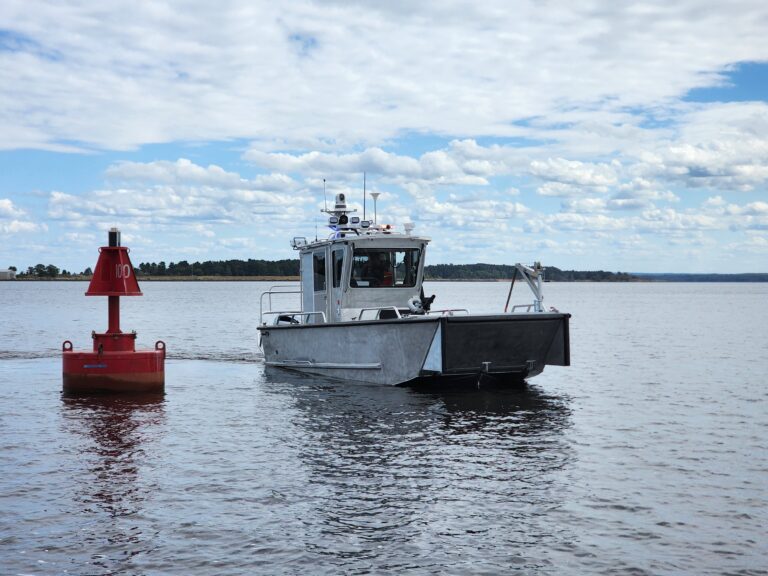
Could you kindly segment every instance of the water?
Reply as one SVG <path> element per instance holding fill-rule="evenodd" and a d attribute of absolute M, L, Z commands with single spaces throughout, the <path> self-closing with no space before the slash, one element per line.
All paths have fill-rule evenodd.
<path fill-rule="evenodd" d="M 524 387 L 507 390 L 458 390 L 443 393 L 339 383 L 265 370 L 256 346 L 259 295 L 266 283 L 143 283 L 144 298 L 122 298 L 122 328 L 138 330 L 140 347 L 162 338 L 169 347 L 165 398 L 62 399 L 60 342 L 70 338 L 78 349 L 90 347 L 90 330 L 106 328 L 106 299 L 83 297 L 85 283 L 0 283 L 0 574 L 95 574 L 768 574 L 768 391 L 764 385 L 768 367 L 768 284 L 547 284 L 547 304 L 571 312 L 572 367 L 550 367 Z M 508 285 L 499 283 L 441 283 L 426 286 L 440 307 L 467 307 L 478 313 L 503 308 Z"/>

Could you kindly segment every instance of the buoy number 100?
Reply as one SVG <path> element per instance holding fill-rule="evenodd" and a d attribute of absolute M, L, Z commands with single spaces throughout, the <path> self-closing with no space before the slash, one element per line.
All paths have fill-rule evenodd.
<path fill-rule="evenodd" d="M 130 265 L 126 264 L 123 265 L 117 264 L 115 265 L 116 277 L 119 278 L 126 278 L 130 277 L 131 273 L 131 269 Z"/>

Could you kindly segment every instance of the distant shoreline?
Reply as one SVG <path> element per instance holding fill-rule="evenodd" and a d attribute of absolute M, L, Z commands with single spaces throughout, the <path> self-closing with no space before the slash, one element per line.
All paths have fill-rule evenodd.
<path fill-rule="evenodd" d="M 602 283 L 751 283 L 763 283 L 768 282 L 768 273 L 718 274 L 666 274 L 636 273 L 631 280 L 606 278 L 598 279 L 546 280 L 553 283 L 583 283 L 587 282 Z M 297 282 L 301 279 L 297 276 L 144 276 L 139 275 L 136 279 L 140 282 Z M 12 280 L 4 280 L 10 282 L 16 281 L 23 282 L 90 282 L 91 276 L 74 275 L 64 277 L 60 276 L 55 278 L 19 276 Z M 511 278 L 425 278 L 425 282 L 511 282 Z"/>
<path fill-rule="evenodd" d="M 187 281 L 239 282 L 256 281 L 294 282 L 299 281 L 300 265 L 298 260 L 236 260 L 195 262 L 191 264 L 185 260 L 178 262 L 141 263 L 133 268 L 138 280 L 151 282 L 162 281 L 168 282 Z M 550 265 L 545 267 L 544 280 L 550 282 L 768 282 L 768 273 L 653 273 L 594 270 L 566 270 Z M 426 280 L 432 282 L 510 282 L 512 278 L 519 275 L 516 266 L 504 264 L 475 263 L 471 264 L 441 264 L 425 265 L 423 274 Z M 53 265 L 38 264 L 29 267 L 23 272 L 16 272 L 16 280 L 46 280 L 83 281 L 90 280 L 94 270 L 87 268 L 76 274 Z"/>

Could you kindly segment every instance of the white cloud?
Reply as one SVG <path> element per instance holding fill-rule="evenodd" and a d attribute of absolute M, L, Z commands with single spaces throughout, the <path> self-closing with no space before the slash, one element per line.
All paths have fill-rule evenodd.
<path fill-rule="evenodd" d="M 127 181 L 128 185 L 116 188 L 99 189 L 77 195 L 54 191 L 50 194 L 48 216 L 54 219 L 67 221 L 73 226 L 83 226 L 106 222 L 121 223 L 142 222 L 148 224 L 188 223 L 193 230 L 208 238 L 215 233 L 203 223 L 254 223 L 269 220 L 293 219 L 301 212 L 302 206 L 311 200 L 291 178 L 280 175 L 267 175 L 248 180 L 215 166 L 204 168 L 184 159 L 175 162 L 119 163 L 106 170 L 109 176 Z"/>
<path fill-rule="evenodd" d="M 717 218 L 732 230 L 768 230 L 768 202 L 763 201 L 759 201 L 743 204 L 727 203 L 722 197 L 718 196 L 706 200 L 702 206 L 703 212 L 713 217 Z"/>
<path fill-rule="evenodd" d="M 44 223 L 36 223 L 27 219 L 27 215 L 25 211 L 17 207 L 10 199 L 4 198 L 0 198 L 0 234 L 8 236 L 23 233 L 29 233 L 43 231 L 47 231 L 47 225 Z"/>
<path fill-rule="evenodd" d="M 603 198 L 580 198 L 564 201 L 562 207 L 564 212 L 587 213 L 604 212 L 608 207 L 608 202 Z"/>
<path fill-rule="evenodd" d="M 472 4 L 429 1 L 414 5 L 370 3 L 234 2 L 219 6 L 181 3 L 136 5 L 125 0 L 110 4 L 110 10 L 89 3 L 59 4 L 44 0 L 5 0 L 3 24 L 15 41 L 11 49 L 0 52 L 0 148 L 28 147 L 55 148 L 86 146 L 121 150 L 152 142 L 244 138 L 263 143 L 330 143 L 338 148 L 361 142 L 376 143 L 408 132 L 509 137 L 526 135 L 536 119 L 589 111 L 615 115 L 630 107 L 657 106 L 695 87 L 721 83 L 723 69 L 735 62 L 768 60 L 764 31 L 767 8 L 755 0 L 726 4 L 700 0 L 654 1 L 639 6 L 610 3 L 544 5 L 527 0 L 510 4 L 501 0 Z M 596 129 L 609 128 L 613 122 L 598 122 Z"/>
<path fill-rule="evenodd" d="M 645 231 L 663 232 L 689 230 L 718 230 L 724 227 L 723 222 L 719 219 L 707 214 L 686 213 L 677 211 L 671 208 L 662 209 L 654 208 L 643 212 L 638 225 L 638 229 Z"/>
<path fill-rule="evenodd" d="M 10 235 L 20 233 L 29 233 L 48 230 L 46 224 L 38 224 L 33 222 L 27 221 L 12 220 L 5 222 L 0 221 L 0 234 L 5 234 Z"/>
<path fill-rule="evenodd" d="M 109 167 L 104 174 L 109 178 L 126 181 L 146 182 L 170 184 L 188 184 L 206 186 L 211 186 L 223 189 L 241 189 L 254 190 L 285 191 L 297 188 L 295 182 L 288 176 L 281 174 L 260 175 L 251 180 L 244 179 L 235 173 L 228 172 L 216 165 L 211 165 L 204 167 L 195 164 L 187 159 L 181 158 L 174 162 L 166 161 L 158 161 L 147 163 L 127 162 L 119 162 Z"/>
<path fill-rule="evenodd" d="M 577 161 L 570 161 L 563 158 L 550 158 L 545 161 L 532 161 L 530 167 L 530 173 L 542 179 L 568 185 L 594 188 L 599 191 L 605 191 L 609 187 L 618 183 L 615 165 L 588 163 Z"/>
<path fill-rule="evenodd" d="M 285 153 L 266 153 L 252 148 L 243 157 L 260 167 L 287 173 L 301 173 L 316 178 L 328 176 L 342 180 L 359 179 L 364 172 L 373 175 L 376 179 L 387 182 L 420 182 L 426 185 L 446 184 L 485 185 L 489 182 L 485 177 L 477 175 L 478 166 L 486 164 L 473 160 L 462 162 L 447 150 L 436 150 L 425 153 L 418 158 L 386 152 L 380 148 L 368 148 L 362 152 L 345 154 L 324 153 L 316 151 L 297 155 Z"/>
<path fill-rule="evenodd" d="M 95 234 L 78 232 L 68 232 L 63 235 L 64 240 L 69 244 L 77 244 L 85 246 L 95 246 L 97 242 Z"/>
<path fill-rule="evenodd" d="M 4 199 L 0 198 L 0 218 L 16 218 L 20 217 L 24 214 L 22 210 L 18 209 L 10 199 Z"/>
<path fill-rule="evenodd" d="M 768 104 L 759 102 L 697 105 L 679 117 L 679 131 L 674 139 L 660 141 L 652 147 L 648 147 L 638 154 L 639 161 L 632 169 L 642 177 L 661 178 L 693 188 L 751 191 L 768 183 Z"/>
<path fill-rule="evenodd" d="M 538 194 L 543 196 L 560 197 L 573 197 L 583 195 L 589 192 L 585 192 L 584 189 L 570 184 L 559 182 L 547 182 L 537 189 Z"/>

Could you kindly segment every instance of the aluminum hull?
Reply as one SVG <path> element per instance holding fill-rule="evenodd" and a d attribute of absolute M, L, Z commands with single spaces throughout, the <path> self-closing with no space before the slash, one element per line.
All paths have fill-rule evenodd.
<path fill-rule="evenodd" d="M 475 381 L 484 377 L 502 381 L 521 380 L 540 374 L 546 364 L 566 366 L 570 364 L 569 341 L 569 314 L 552 313 L 479 316 L 416 316 L 387 320 L 310 324 L 284 324 L 258 327 L 267 366 L 279 367 L 327 377 L 358 382 L 392 385 L 426 382 L 430 383 L 453 382 L 465 380 Z"/>

